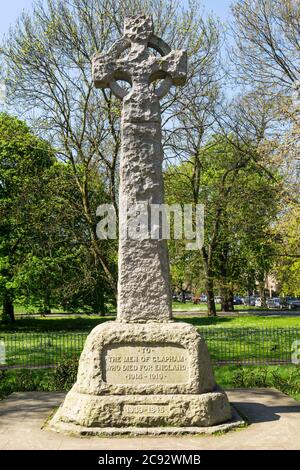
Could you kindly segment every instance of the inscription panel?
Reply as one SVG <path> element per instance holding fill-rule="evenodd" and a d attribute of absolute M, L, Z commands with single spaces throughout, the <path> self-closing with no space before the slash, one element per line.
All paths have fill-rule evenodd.
<path fill-rule="evenodd" d="M 102 363 L 104 380 L 110 384 L 136 385 L 141 384 L 178 384 L 187 383 L 189 379 L 189 367 L 188 354 L 187 350 L 179 345 L 165 343 L 155 345 L 145 344 L 141 345 L 123 344 L 113 345 L 107 346 L 104 352 Z"/>
<path fill-rule="evenodd" d="M 144 416 L 169 416 L 169 405 L 167 404 L 157 404 L 153 403 L 155 404 L 125 404 L 123 408 L 123 414 L 125 415 Z"/>

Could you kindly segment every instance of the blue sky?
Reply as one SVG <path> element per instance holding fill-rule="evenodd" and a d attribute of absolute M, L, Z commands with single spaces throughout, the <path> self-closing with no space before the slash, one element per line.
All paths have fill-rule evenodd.
<path fill-rule="evenodd" d="M 26 10 L 30 9 L 33 3 L 33 0 L 13 0 L 9 2 L 5 2 L 5 6 L 1 6 L 0 25 L 0 37 L 8 31 L 10 25 L 14 24 L 15 21 L 24 8 Z M 233 0 L 202 0 L 203 3 L 207 10 L 208 11 L 212 11 L 215 13 L 224 21 L 228 18 L 229 14 L 229 7 L 232 1 Z"/>
<path fill-rule="evenodd" d="M 23 9 L 29 10 L 34 0 L 13 0 L 9 2 L 5 2 L 5 6 L 1 6 L 0 25 L 0 36 L 7 32 L 10 26 L 13 25 L 17 18 L 21 13 Z"/>

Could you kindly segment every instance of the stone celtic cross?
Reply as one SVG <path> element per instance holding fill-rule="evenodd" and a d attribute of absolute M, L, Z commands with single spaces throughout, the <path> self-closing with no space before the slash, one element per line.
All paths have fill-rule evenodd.
<path fill-rule="evenodd" d="M 182 85 L 186 82 L 187 66 L 187 56 L 185 51 L 171 51 L 169 46 L 161 39 L 154 35 L 152 18 L 145 15 L 125 18 L 124 36 L 113 45 L 107 54 L 97 54 L 93 61 L 93 77 L 96 88 L 110 88 L 114 95 L 123 101 L 121 137 L 122 141 L 121 152 L 119 201 L 120 215 L 119 266 L 118 297 L 118 320 L 128 322 L 167 321 L 171 319 L 171 298 L 167 244 L 166 240 L 146 239 L 133 239 L 127 236 L 125 228 L 130 206 L 134 207 L 140 203 L 153 204 L 162 204 L 164 197 L 162 168 L 163 156 L 161 129 L 160 99 L 167 94 L 172 85 Z M 128 83 L 131 88 L 127 90 L 118 84 L 120 80 Z M 161 84 L 157 90 L 150 85 L 157 80 L 161 80 Z M 153 54 L 154 49 L 159 55 Z"/>
<path fill-rule="evenodd" d="M 127 218 L 132 216 L 137 206 L 149 208 L 151 204 L 162 204 L 163 192 L 161 125 L 159 100 L 169 89 L 171 85 L 183 84 L 186 76 L 186 54 L 182 51 L 171 51 L 165 43 L 154 35 L 152 21 L 149 17 L 139 16 L 126 19 L 124 37 L 114 45 L 106 55 L 96 55 L 93 65 L 94 79 L 97 87 L 109 87 L 116 96 L 123 100 L 122 123 L 122 151 L 120 167 L 120 216 L 118 321 L 106 322 L 96 326 L 88 336 L 80 358 L 76 383 L 68 393 L 63 404 L 51 419 L 48 428 L 60 432 L 84 435 L 130 434 L 134 435 L 190 432 L 198 434 L 203 427 L 215 430 L 215 425 L 222 423 L 226 426 L 231 417 L 231 409 L 226 394 L 216 386 L 208 351 L 204 340 L 193 326 L 185 323 L 171 321 L 171 300 L 167 245 L 165 239 L 126 236 Z M 157 91 L 150 85 L 154 79 L 161 79 L 162 83 Z M 117 80 L 125 80 L 131 85 L 131 89 L 122 89 Z M 160 53 L 160 58 L 151 53 L 151 48 Z"/>

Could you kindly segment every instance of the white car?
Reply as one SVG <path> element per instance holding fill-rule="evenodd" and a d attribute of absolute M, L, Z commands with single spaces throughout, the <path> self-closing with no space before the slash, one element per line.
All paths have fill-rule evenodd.
<path fill-rule="evenodd" d="M 262 302 L 260 297 L 258 297 L 257 299 L 256 297 L 255 303 L 255 307 L 261 307 L 262 306 Z"/>

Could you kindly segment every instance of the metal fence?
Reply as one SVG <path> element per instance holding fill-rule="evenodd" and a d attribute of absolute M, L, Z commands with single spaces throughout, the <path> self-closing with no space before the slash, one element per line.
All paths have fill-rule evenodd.
<path fill-rule="evenodd" d="M 199 333 L 205 338 L 213 364 L 247 364 L 251 365 L 276 364 L 286 364 L 292 362 L 292 351 L 298 343 L 300 348 L 300 328 L 221 328 L 203 327 L 198 329 Z M 58 333 L 54 332 L 32 333 L 0 333 L 0 369 L 16 367 L 20 368 L 47 367 L 54 366 L 64 358 L 70 358 L 75 355 L 79 357 L 84 345 L 85 340 L 89 332 L 85 331 Z"/>
<path fill-rule="evenodd" d="M 297 340 L 300 347 L 300 328 L 205 328 L 197 329 L 205 339 L 209 350 L 213 364 L 239 364 L 260 365 L 269 364 L 286 364 L 292 362 L 292 354 Z"/>

